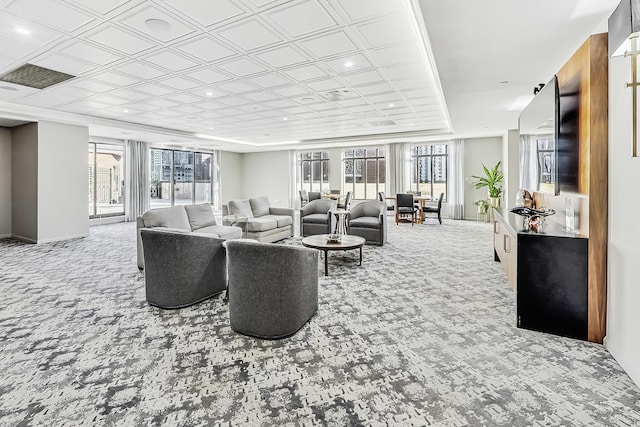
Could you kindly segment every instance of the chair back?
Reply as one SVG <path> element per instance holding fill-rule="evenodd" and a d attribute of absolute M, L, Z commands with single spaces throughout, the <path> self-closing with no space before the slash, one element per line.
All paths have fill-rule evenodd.
<path fill-rule="evenodd" d="M 337 195 L 339 195 L 341 192 L 341 190 L 330 190 L 330 194 Z"/>
<path fill-rule="evenodd" d="M 319 192 L 308 192 L 308 200 L 309 202 L 313 200 L 321 199 L 321 193 Z"/>
<path fill-rule="evenodd" d="M 352 193 L 350 190 L 346 195 L 344 204 L 344 208 L 345 210 L 349 210 L 351 209 L 351 205 Z"/>
<path fill-rule="evenodd" d="M 385 202 L 385 193 L 383 192 L 379 192 L 378 195 L 378 200 L 384 202 Z"/>
<path fill-rule="evenodd" d="M 413 207 L 414 205 L 413 194 L 403 193 L 398 193 L 396 196 L 397 207 Z"/>
<path fill-rule="evenodd" d="M 307 204 L 309 200 L 308 197 L 307 191 L 305 190 L 299 190 L 299 194 L 301 203 L 301 206 L 303 206 Z"/>
<path fill-rule="evenodd" d="M 438 204 L 438 210 L 440 211 L 441 208 L 444 195 L 444 193 L 441 193 L 439 197 Z"/>

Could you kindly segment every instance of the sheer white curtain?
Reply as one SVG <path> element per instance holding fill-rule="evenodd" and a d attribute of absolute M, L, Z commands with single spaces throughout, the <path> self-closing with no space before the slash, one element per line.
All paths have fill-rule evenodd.
<path fill-rule="evenodd" d="M 519 178 L 519 189 L 526 189 L 530 191 L 536 191 L 538 188 L 539 175 L 538 174 L 538 165 L 536 141 L 535 138 L 530 135 L 522 135 L 520 138 L 520 165 L 522 165 Z"/>
<path fill-rule="evenodd" d="M 448 203 L 449 215 L 451 219 L 464 219 L 464 188 L 465 184 L 464 169 L 464 139 L 454 139 L 450 145 L 449 159 L 450 163 L 449 188 Z"/>
<path fill-rule="evenodd" d="M 149 182 L 149 156 L 147 143 L 142 141 L 126 140 L 126 155 L 127 169 L 125 186 L 126 192 L 125 217 L 126 221 L 135 221 L 138 216 L 149 210 L 149 191 L 150 187 Z"/>
<path fill-rule="evenodd" d="M 409 143 L 392 143 L 387 145 L 387 157 L 386 161 L 388 182 L 386 187 L 388 196 L 394 196 L 398 193 L 403 193 L 411 187 L 410 166 L 411 168 L 410 147 Z"/>
<path fill-rule="evenodd" d="M 213 187 L 213 206 L 215 210 L 221 210 L 221 197 L 220 174 L 221 176 L 220 167 L 220 162 L 221 150 L 214 150 L 213 163 L 212 169 Z"/>

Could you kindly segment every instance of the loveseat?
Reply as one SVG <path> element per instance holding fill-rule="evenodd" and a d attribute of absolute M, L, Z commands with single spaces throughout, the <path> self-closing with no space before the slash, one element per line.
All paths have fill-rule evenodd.
<path fill-rule="evenodd" d="M 176 232 L 189 233 L 195 231 L 199 233 L 206 233 L 222 239 L 234 239 L 242 237 L 242 228 L 231 226 L 217 225 L 212 208 L 211 204 L 198 204 L 155 209 L 146 212 L 137 218 L 137 261 L 139 270 L 144 268 L 144 262 L 143 249 L 140 230 L 146 228 L 162 227 Z"/>
<path fill-rule="evenodd" d="M 266 243 L 270 243 L 293 236 L 293 227 L 294 209 L 279 207 L 271 207 L 267 196 L 248 199 L 238 199 L 229 201 L 228 204 L 222 206 L 223 216 L 223 224 L 228 225 L 237 222 L 236 218 L 231 216 L 239 215 L 247 218 L 245 237 L 251 239 Z"/>

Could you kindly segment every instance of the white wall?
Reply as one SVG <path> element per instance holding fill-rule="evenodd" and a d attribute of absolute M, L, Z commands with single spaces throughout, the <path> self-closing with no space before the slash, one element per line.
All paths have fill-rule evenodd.
<path fill-rule="evenodd" d="M 288 150 L 281 151 L 250 153 L 244 153 L 243 158 L 244 177 L 243 180 L 243 193 L 245 198 L 261 196 L 268 196 L 272 206 L 285 207 L 290 207 L 290 199 L 292 195 L 291 179 L 296 180 L 292 177 L 293 167 L 290 163 Z"/>
<path fill-rule="evenodd" d="M 88 152 L 88 127 L 40 121 L 38 127 L 38 243 L 88 236 L 89 230 L 88 207 L 88 192 L 87 188 L 88 178 L 87 160 Z"/>
<path fill-rule="evenodd" d="M 605 342 L 606 347 L 635 382 L 640 386 L 640 303 L 640 288 L 639 284 L 640 270 L 639 256 L 640 224 L 637 217 L 640 210 L 640 159 L 631 157 L 632 114 L 631 107 L 631 89 L 625 89 L 625 82 L 631 81 L 630 74 L 630 59 L 618 56 L 609 60 L 609 154 L 608 177 L 609 181 L 608 264 L 607 330 Z"/>
<path fill-rule="evenodd" d="M 5 128 L 0 128 L 0 237 L 9 237 L 11 233 L 11 184 L 11 133 L 9 129 Z"/>
<path fill-rule="evenodd" d="M 12 235 L 17 238 L 37 243 L 38 231 L 37 205 L 38 187 L 38 123 L 31 123 L 12 128 L 11 133 L 11 199 L 12 221 Z"/>
<path fill-rule="evenodd" d="M 519 151 L 520 137 L 519 130 L 509 130 L 507 135 L 504 139 L 503 152 L 503 169 L 505 176 L 503 194 L 503 206 L 510 208 L 514 206 L 515 202 L 516 193 L 519 189 L 519 174 L 520 166 Z"/>
<path fill-rule="evenodd" d="M 487 197 L 487 188 L 477 189 L 470 183 L 476 180 L 469 178 L 473 175 L 481 176 L 485 176 L 482 166 L 483 164 L 491 169 L 497 162 L 502 160 L 502 152 L 503 138 L 499 137 L 491 137 L 489 138 L 473 138 L 465 139 L 464 152 L 464 177 L 468 178 L 465 187 L 464 205 L 465 219 L 476 219 L 477 208 L 473 203 L 474 200 Z"/>
<path fill-rule="evenodd" d="M 221 204 L 227 204 L 229 200 L 243 198 L 243 154 L 231 152 L 221 151 L 220 154 L 220 177 L 221 199 Z"/>

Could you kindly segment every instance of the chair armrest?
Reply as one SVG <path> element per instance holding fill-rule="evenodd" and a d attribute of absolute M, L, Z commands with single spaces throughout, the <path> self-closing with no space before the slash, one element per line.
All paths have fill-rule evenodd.
<path fill-rule="evenodd" d="M 290 208 L 278 207 L 270 207 L 269 210 L 271 215 L 285 215 L 293 217 L 294 215 L 294 209 Z"/>

